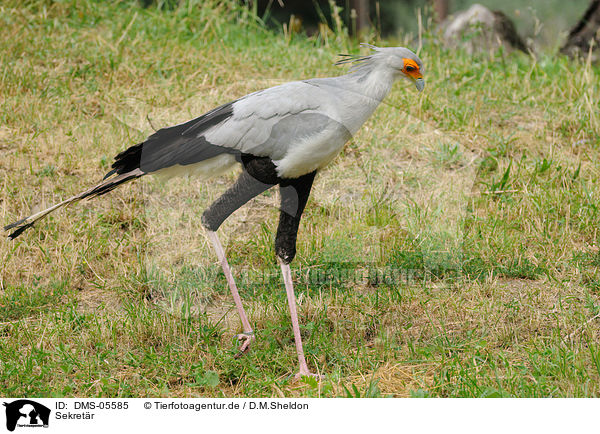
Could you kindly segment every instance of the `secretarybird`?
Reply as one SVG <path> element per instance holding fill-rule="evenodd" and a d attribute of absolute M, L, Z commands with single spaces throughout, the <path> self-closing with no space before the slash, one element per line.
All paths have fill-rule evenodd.
<path fill-rule="evenodd" d="M 127 182 L 148 174 L 188 171 L 207 177 L 214 176 L 239 163 L 243 169 L 236 182 L 203 212 L 202 221 L 225 275 L 243 326 L 243 333 L 237 337 L 241 342 L 240 353 L 245 352 L 254 340 L 253 331 L 244 309 L 223 249 L 216 232 L 226 218 L 251 199 L 275 185 L 280 185 L 281 209 L 275 244 L 286 290 L 299 364 L 298 376 L 311 375 L 304 356 L 291 274 L 289 265 L 296 253 L 296 242 L 299 225 L 316 173 L 327 165 L 370 116 L 390 91 L 394 82 L 402 77 L 413 81 L 420 92 L 425 87 L 421 73 L 422 63 L 418 56 L 407 48 L 399 47 L 382 48 L 371 46 L 371 54 L 363 57 L 346 55 L 338 64 L 352 63 L 352 67 L 347 75 L 292 82 L 253 93 L 216 108 L 197 118 L 181 124 L 159 130 L 143 142 L 130 147 L 116 156 L 111 170 L 100 183 L 79 194 L 36 214 L 6 226 L 4 230 L 14 230 L 8 237 L 14 239 L 38 220 L 58 208 L 77 201 L 102 195 Z"/>

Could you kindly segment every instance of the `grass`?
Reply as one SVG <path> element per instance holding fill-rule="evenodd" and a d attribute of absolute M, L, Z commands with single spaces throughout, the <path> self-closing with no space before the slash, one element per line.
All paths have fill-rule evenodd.
<path fill-rule="evenodd" d="M 327 375 L 323 382 L 292 382 L 296 359 L 285 295 L 272 248 L 277 219 L 277 192 L 265 193 L 229 219 L 220 231 L 258 339 L 250 354 L 237 360 L 234 337 L 241 330 L 226 284 L 200 227 L 199 214 L 235 177 L 234 173 L 206 183 L 193 178 L 169 181 L 144 180 L 51 216 L 22 237 L 0 245 L 0 394 L 7 396 L 294 396 L 533 397 L 598 396 L 600 388 L 600 254 L 598 248 L 600 149 L 599 70 L 591 65 L 546 53 L 535 59 L 517 53 L 473 55 L 445 48 L 432 36 L 420 51 L 426 66 L 427 89 L 421 95 L 402 81 L 336 161 L 318 177 L 300 229 L 297 259 L 293 263 L 302 328 L 309 366 Z M 142 140 L 156 128 L 184 121 L 243 94 L 286 81 L 342 73 L 331 64 L 337 52 L 357 51 L 356 44 L 338 32 L 311 37 L 267 31 L 253 14 L 228 2 L 188 2 L 172 10 L 142 9 L 136 3 L 34 2 L 4 2 L 0 8 L 0 199 L 2 220 L 6 223 L 78 192 L 103 176 L 116 152 Z M 408 44 L 390 39 L 382 45 Z"/>

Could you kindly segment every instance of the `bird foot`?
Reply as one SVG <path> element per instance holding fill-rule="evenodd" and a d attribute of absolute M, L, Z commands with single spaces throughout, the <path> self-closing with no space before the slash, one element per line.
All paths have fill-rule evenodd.
<path fill-rule="evenodd" d="M 296 374 L 295 374 L 294 378 L 296 381 L 300 380 L 305 377 L 310 377 L 314 378 L 318 381 L 321 381 L 325 379 L 324 375 L 312 373 L 307 370 L 305 371 L 301 370 L 301 371 Z"/>
<path fill-rule="evenodd" d="M 250 346 L 256 339 L 253 331 L 249 331 L 251 332 L 246 332 L 236 335 L 236 337 L 241 344 L 239 351 L 235 356 L 236 359 L 241 357 L 249 350 Z"/>

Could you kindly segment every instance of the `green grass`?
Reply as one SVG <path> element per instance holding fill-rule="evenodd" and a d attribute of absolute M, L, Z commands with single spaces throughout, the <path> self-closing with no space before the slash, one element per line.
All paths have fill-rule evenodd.
<path fill-rule="evenodd" d="M 182 396 L 493 397 L 599 396 L 600 384 L 600 259 L 598 247 L 600 151 L 599 69 L 546 52 L 535 59 L 521 54 L 484 53 L 472 56 L 445 47 L 432 35 L 422 49 L 427 87 L 421 95 L 405 82 L 398 83 L 387 100 L 329 168 L 318 177 L 301 225 L 297 258 L 292 264 L 309 367 L 327 375 L 324 381 L 293 382 L 296 358 L 285 294 L 273 251 L 278 193 L 267 192 L 231 217 L 220 232 L 258 339 L 250 353 L 237 360 L 235 336 L 241 329 L 223 276 L 202 232 L 199 215 L 236 175 L 205 182 L 192 179 L 140 182 L 50 216 L 17 240 L 0 245 L 0 395 L 9 396 Z M 102 177 L 117 152 L 143 139 L 156 128 L 186 120 L 243 94 L 286 81 L 342 73 L 332 64 L 338 52 L 358 51 L 357 43 L 340 33 L 324 32 L 313 37 L 269 31 L 247 10 L 228 2 L 186 2 L 173 10 L 141 9 L 137 3 L 55 2 L 4 2 L 0 7 L 0 192 L 2 220 L 6 223 L 78 192 Z M 388 40 L 381 45 L 406 45 L 403 41 Z"/>

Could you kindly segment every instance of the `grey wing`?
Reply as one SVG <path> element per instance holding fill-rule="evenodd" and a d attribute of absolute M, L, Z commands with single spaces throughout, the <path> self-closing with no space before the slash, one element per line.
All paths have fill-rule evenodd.
<path fill-rule="evenodd" d="M 283 158 L 296 143 L 327 128 L 332 120 L 326 113 L 330 111 L 327 96 L 304 82 L 292 82 L 254 93 L 219 107 L 199 117 L 188 122 L 159 130 L 142 143 L 131 147 L 117 156 L 113 165 L 113 170 L 106 175 L 127 173 L 138 168 L 146 174 L 178 165 L 185 166 L 195 164 L 223 154 L 237 155 L 245 153 L 277 160 Z"/>
<path fill-rule="evenodd" d="M 330 99 L 321 90 L 302 82 L 292 82 L 250 95 L 237 101 L 233 105 L 233 115 L 220 125 L 206 132 L 205 138 L 211 143 L 236 149 L 243 153 L 269 157 L 274 160 L 280 159 L 298 142 L 325 129 L 332 120 L 331 115 Z"/>

